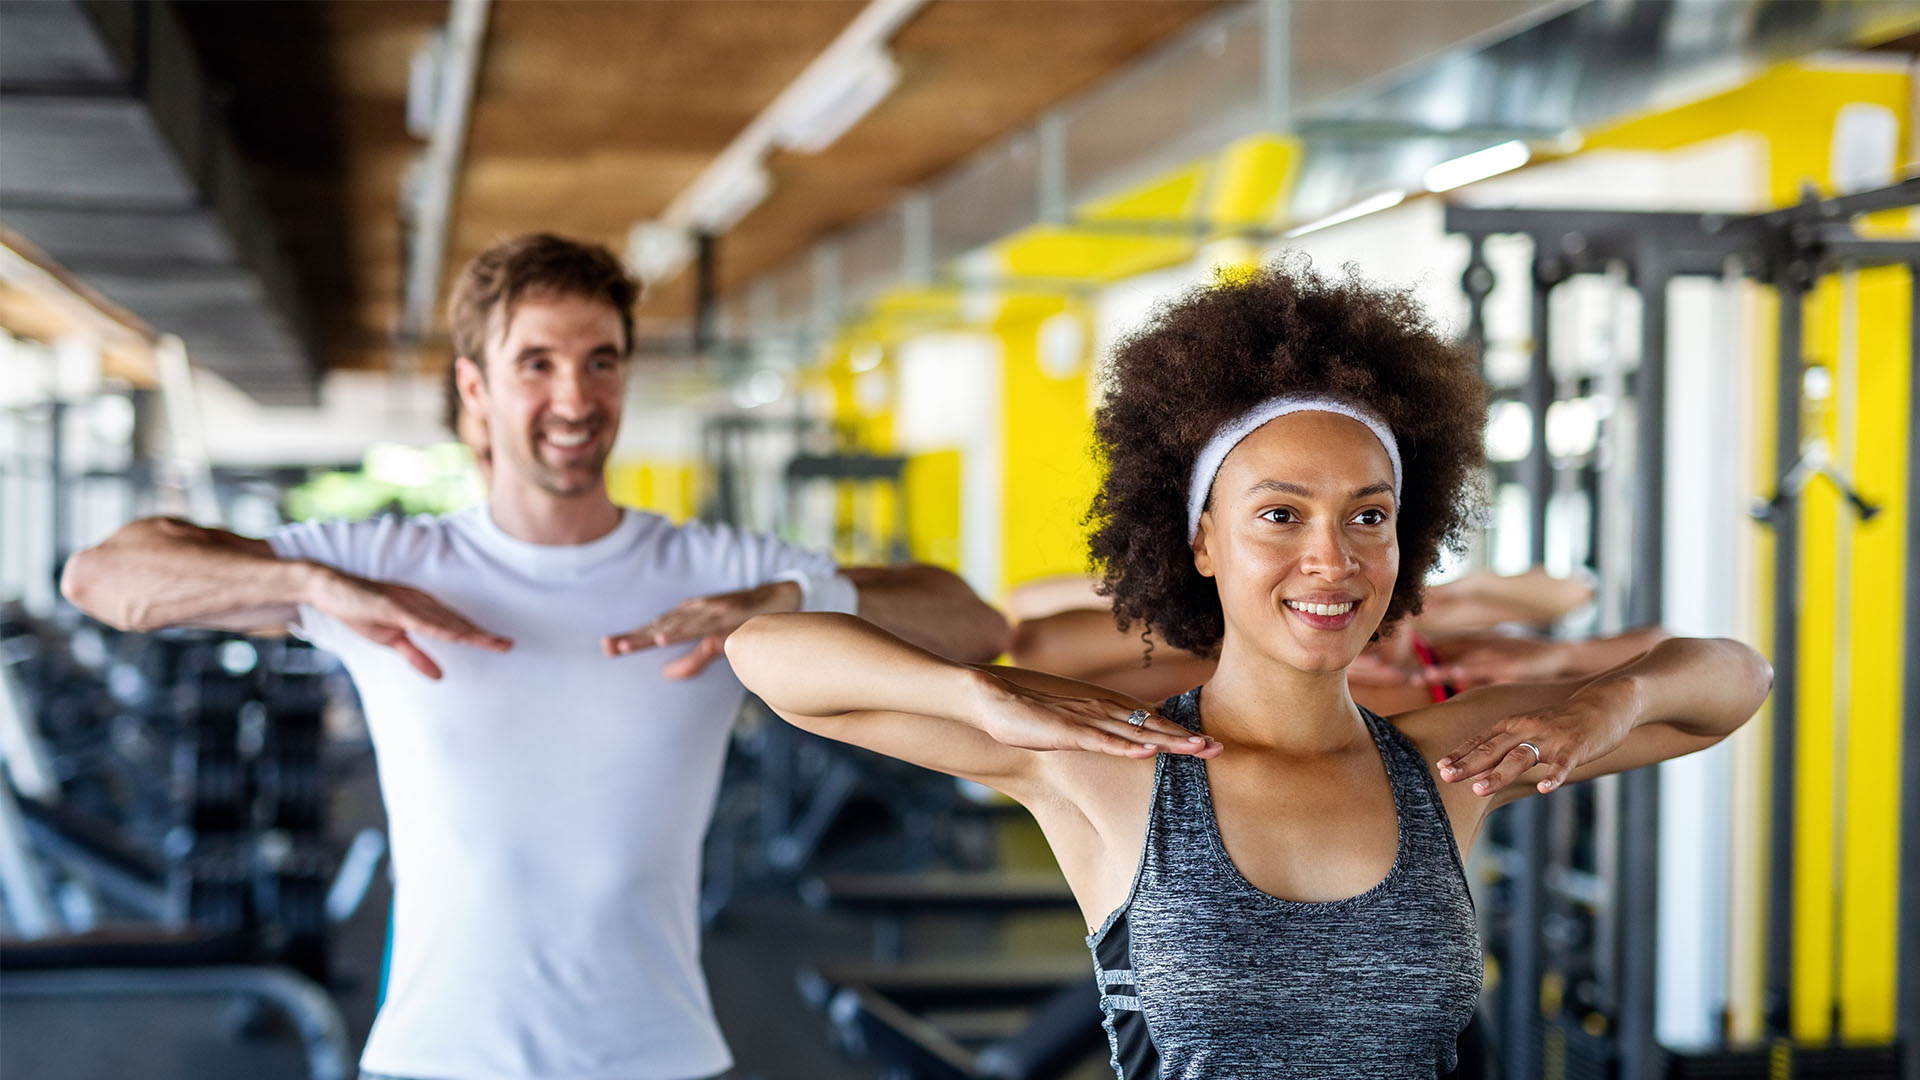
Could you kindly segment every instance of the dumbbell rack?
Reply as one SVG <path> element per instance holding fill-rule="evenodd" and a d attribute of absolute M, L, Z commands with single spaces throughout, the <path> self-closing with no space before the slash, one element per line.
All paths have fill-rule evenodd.
<path fill-rule="evenodd" d="M 321 764 L 324 691 L 314 675 L 257 669 L 237 678 L 208 664 L 204 653 L 189 652 L 176 676 L 172 705 L 176 823 L 166 839 L 167 884 L 173 921 L 215 933 L 247 936 L 262 959 L 281 963 L 324 983 L 328 973 L 326 898 L 334 862 L 325 846 L 326 796 Z"/>

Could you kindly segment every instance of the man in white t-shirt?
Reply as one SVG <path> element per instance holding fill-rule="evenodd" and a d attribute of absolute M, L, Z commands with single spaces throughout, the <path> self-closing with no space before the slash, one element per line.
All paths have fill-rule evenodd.
<path fill-rule="evenodd" d="M 672 523 L 610 502 L 603 477 L 626 395 L 635 284 L 608 250 L 536 234 L 499 242 L 464 268 L 450 311 L 463 405 L 485 419 L 493 458 L 489 502 L 449 517 L 293 524 L 260 541 L 167 518 L 136 521 L 70 561 L 62 588 L 83 611 L 134 631 L 181 624 L 287 628 L 340 655 L 362 692 L 388 815 L 396 886 L 390 987 L 361 1062 L 367 1073 L 424 1080 L 692 1080 L 731 1066 L 699 966 L 697 908 L 700 845 L 715 801 L 730 720 L 744 691 L 719 659 L 725 635 L 756 613 L 781 610 L 854 611 L 934 651 L 975 662 L 994 658 L 1006 645 L 1006 622 L 950 573 L 930 567 L 838 569 L 828 557 L 723 526 Z M 673 646 L 664 663 L 630 654 Z"/>

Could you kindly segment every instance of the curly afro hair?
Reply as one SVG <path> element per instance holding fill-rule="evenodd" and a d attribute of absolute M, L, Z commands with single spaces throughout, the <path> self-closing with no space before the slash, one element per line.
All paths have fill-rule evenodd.
<path fill-rule="evenodd" d="M 1216 583 L 1197 572 L 1187 530 L 1187 488 L 1196 456 L 1220 427 L 1266 399 L 1286 394 L 1316 393 L 1359 406 L 1383 420 L 1396 435 L 1405 473 L 1397 529 L 1402 568 L 1377 636 L 1386 635 L 1400 618 L 1420 612 L 1426 576 L 1444 547 L 1458 552 L 1475 517 L 1487 399 L 1472 353 L 1444 338 L 1408 292 L 1374 287 L 1349 270 L 1336 281 L 1319 275 L 1303 260 L 1287 259 L 1243 277 L 1192 290 L 1164 308 L 1116 347 L 1102 380 L 1107 396 L 1095 415 L 1096 449 L 1105 477 L 1088 515 L 1091 559 L 1123 631 L 1137 619 L 1171 645 L 1202 655 L 1215 655 L 1225 630 Z"/>

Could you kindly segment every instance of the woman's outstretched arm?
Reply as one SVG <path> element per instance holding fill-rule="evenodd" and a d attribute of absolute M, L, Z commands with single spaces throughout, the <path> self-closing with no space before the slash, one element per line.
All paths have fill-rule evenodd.
<path fill-rule="evenodd" d="M 756 616 L 728 637 L 725 650 L 738 678 L 782 717 L 802 729 L 943 772 L 976 780 L 1018 797 L 1029 792 L 1043 751 L 1075 750 L 1138 758 L 1165 752 L 1211 755 L 1218 746 L 1155 714 L 1137 728 L 1126 720 L 1135 710 L 1150 707 L 1104 688 L 1022 669 L 962 665 L 913 646 L 854 616 L 820 613 Z"/>
<path fill-rule="evenodd" d="M 1503 803 L 1537 790 L 1549 791 L 1569 783 L 1649 765 L 1704 749 L 1727 737 L 1756 712 L 1772 687 L 1772 668 L 1757 652 L 1738 642 L 1725 639 L 1672 638 L 1659 643 L 1640 658 L 1584 682 L 1552 684 L 1515 684 L 1473 691 L 1431 711 L 1465 718 L 1473 724 L 1436 762 L 1441 778 Z"/>

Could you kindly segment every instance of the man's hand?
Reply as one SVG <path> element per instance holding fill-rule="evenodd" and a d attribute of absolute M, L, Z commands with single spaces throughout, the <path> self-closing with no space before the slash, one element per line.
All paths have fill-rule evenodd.
<path fill-rule="evenodd" d="M 686 601 L 635 630 L 602 638 L 602 649 L 608 657 L 622 656 L 645 649 L 696 640 L 694 649 L 664 665 L 661 672 L 672 680 L 693 678 L 723 653 L 726 637 L 754 615 L 799 611 L 803 596 L 797 583 L 783 580 L 736 592 L 698 597 Z"/>
<path fill-rule="evenodd" d="M 510 639 L 485 631 L 423 591 L 403 585 L 367 579 L 325 568 L 314 587 L 311 604 L 367 639 L 398 651 L 411 665 L 431 679 L 440 679 L 443 673 L 435 661 L 416 645 L 410 635 L 419 635 L 502 653 L 513 647 Z"/>
<path fill-rule="evenodd" d="M 1361 651 L 1347 669 L 1347 677 L 1350 685 L 1383 688 L 1402 687 L 1421 684 L 1419 661 L 1415 658 L 1409 661 L 1401 656 L 1393 641 L 1372 642 Z"/>
<path fill-rule="evenodd" d="M 1503 683 L 1552 681 L 1573 674 L 1568 663 L 1567 643 L 1495 635 L 1473 639 L 1457 639 L 1444 645 L 1448 656 L 1438 664 L 1425 666 L 1415 681 L 1429 685 L 1450 685 L 1460 690 Z"/>

